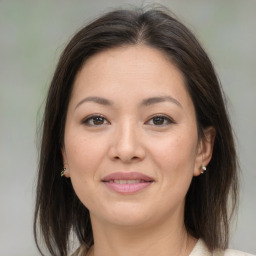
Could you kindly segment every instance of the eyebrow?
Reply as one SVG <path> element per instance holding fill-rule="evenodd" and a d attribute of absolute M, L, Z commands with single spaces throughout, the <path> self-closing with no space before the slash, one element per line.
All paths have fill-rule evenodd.
<path fill-rule="evenodd" d="M 154 104 L 168 101 L 174 103 L 180 107 L 182 108 L 182 106 L 180 102 L 174 98 L 169 96 L 159 96 L 157 97 L 151 97 L 143 100 L 141 104 L 143 106 L 148 106 Z M 108 106 L 112 106 L 113 104 L 113 102 L 107 99 L 100 97 L 92 96 L 94 97 L 89 97 L 85 98 L 78 103 L 75 108 L 75 109 L 85 102 L 93 102 L 101 105 Z"/>
<path fill-rule="evenodd" d="M 102 105 L 108 106 L 113 105 L 113 102 L 107 99 L 99 97 L 89 97 L 85 98 L 78 103 L 75 108 L 75 109 L 81 105 L 82 104 L 86 102 L 94 102 L 99 104 Z"/>
<path fill-rule="evenodd" d="M 157 97 L 153 97 L 149 98 L 143 100 L 141 104 L 143 106 L 148 106 L 154 104 L 168 101 L 174 103 L 180 107 L 182 108 L 182 106 L 180 102 L 174 98 L 169 96 L 161 96 Z"/>

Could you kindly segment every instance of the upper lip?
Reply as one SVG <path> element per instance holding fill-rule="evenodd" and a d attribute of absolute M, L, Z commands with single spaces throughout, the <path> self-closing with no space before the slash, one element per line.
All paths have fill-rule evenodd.
<path fill-rule="evenodd" d="M 102 181 L 105 182 L 113 180 L 140 180 L 148 182 L 150 182 L 154 181 L 154 179 L 144 174 L 137 172 L 116 172 L 108 175 L 103 178 Z"/>

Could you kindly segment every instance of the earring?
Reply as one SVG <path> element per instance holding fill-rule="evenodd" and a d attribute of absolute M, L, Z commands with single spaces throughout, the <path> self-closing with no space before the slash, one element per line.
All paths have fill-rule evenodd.
<path fill-rule="evenodd" d="M 208 169 L 206 167 L 202 165 L 201 168 L 202 169 L 201 174 L 202 174 Z"/>
<path fill-rule="evenodd" d="M 62 178 L 65 174 L 66 168 L 64 168 L 61 172 L 61 176 Z"/>

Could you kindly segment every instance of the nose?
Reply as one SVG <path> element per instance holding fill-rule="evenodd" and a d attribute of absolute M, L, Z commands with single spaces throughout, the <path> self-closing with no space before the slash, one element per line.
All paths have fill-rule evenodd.
<path fill-rule="evenodd" d="M 115 129 L 115 133 L 112 139 L 111 147 L 109 151 L 110 157 L 114 160 L 119 160 L 125 163 L 127 163 L 139 161 L 143 160 L 145 156 L 145 150 L 143 146 L 142 139 L 142 137 L 140 133 L 138 128 L 130 122 L 126 122 Z"/>

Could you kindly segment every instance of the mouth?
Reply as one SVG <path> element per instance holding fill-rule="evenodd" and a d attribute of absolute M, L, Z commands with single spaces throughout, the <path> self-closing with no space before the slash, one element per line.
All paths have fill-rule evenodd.
<path fill-rule="evenodd" d="M 154 181 L 154 179 L 148 176 L 141 173 L 133 172 L 128 173 L 124 172 L 116 172 L 118 173 L 113 173 L 103 178 L 102 181 L 109 189 L 118 193 L 125 194 L 132 194 L 140 191 L 146 188 L 151 185 Z"/>
<path fill-rule="evenodd" d="M 150 182 L 152 181 L 137 180 L 119 180 L 115 179 L 115 180 L 104 181 L 106 182 L 113 183 L 124 184 L 128 184 L 141 183 L 146 182 Z"/>

